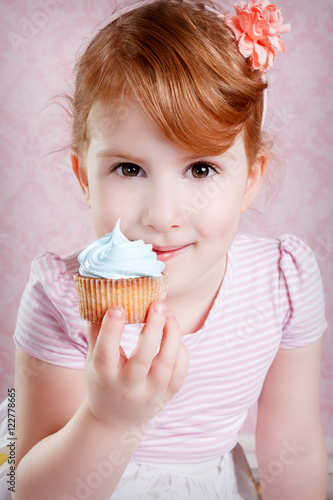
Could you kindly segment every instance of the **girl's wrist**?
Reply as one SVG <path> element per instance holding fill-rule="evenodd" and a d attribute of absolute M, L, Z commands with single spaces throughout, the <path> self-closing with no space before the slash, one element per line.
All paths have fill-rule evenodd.
<path fill-rule="evenodd" d="M 112 443 L 112 447 L 124 460 L 128 461 L 139 445 L 145 434 L 147 426 L 147 422 L 142 422 L 142 425 L 138 425 L 130 424 L 126 421 L 113 420 L 112 423 L 105 423 L 94 414 L 89 405 L 88 399 L 83 403 L 83 411 L 88 424 L 88 428 L 95 434 L 96 440 L 101 440 L 101 442 Z"/>
<path fill-rule="evenodd" d="M 116 419 L 114 419 L 110 422 L 98 417 L 91 408 L 88 399 L 86 399 L 83 404 L 83 411 L 86 416 L 89 425 L 95 426 L 97 431 L 99 430 L 102 432 L 110 434 L 117 433 L 118 436 L 120 432 L 127 432 L 131 426 L 127 422 L 123 421 L 121 422 Z"/>
<path fill-rule="evenodd" d="M 132 423 L 124 419 L 120 421 L 119 419 L 115 418 L 110 422 L 106 422 L 97 416 L 95 414 L 90 407 L 88 399 L 86 399 L 82 408 L 87 420 L 88 426 L 89 427 L 96 429 L 96 433 L 104 439 L 113 440 L 109 442 L 117 441 L 120 447 L 124 447 L 127 448 L 129 444 L 130 446 L 132 454 L 141 441 L 146 431 L 148 423 L 150 419 L 145 419 L 139 424 L 133 421 Z"/>

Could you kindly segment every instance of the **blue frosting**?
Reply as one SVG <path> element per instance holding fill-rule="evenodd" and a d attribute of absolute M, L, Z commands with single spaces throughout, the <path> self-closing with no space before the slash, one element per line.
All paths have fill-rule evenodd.
<path fill-rule="evenodd" d="M 84 277 L 114 279 L 141 277 L 143 276 L 156 277 L 160 276 L 165 266 L 163 262 L 157 260 L 156 253 L 152 252 L 152 244 L 145 244 L 143 240 L 129 241 L 122 233 L 120 229 L 120 218 L 112 231 L 91 244 L 79 254 L 78 259 L 80 265 L 79 274 Z"/>

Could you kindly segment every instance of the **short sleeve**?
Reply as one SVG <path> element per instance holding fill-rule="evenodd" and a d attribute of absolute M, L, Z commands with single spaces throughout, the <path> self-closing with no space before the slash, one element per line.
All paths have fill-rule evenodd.
<path fill-rule="evenodd" d="M 53 253 L 44 253 L 32 262 L 30 272 L 30 277 L 23 294 L 20 304 L 14 338 L 15 344 L 28 354 L 49 363 L 63 367 L 84 369 L 88 347 L 86 335 L 86 322 L 80 318 L 77 298 L 73 278 L 77 265 L 76 256 L 63 259 Z"/>
<path fill-rule="evenodd" d="M 291 235 L 284 235 L 280 236 L 279 290 L 280 298 L 279 302 L 282 321 L 282 337 L 280 349 L 288 349 L 300 347 L 310 344 L 320 338 L 327 326 L 325 315 L 325 308 L 323 288 L 319 268 L 314 253 L 304 242 Z"/>

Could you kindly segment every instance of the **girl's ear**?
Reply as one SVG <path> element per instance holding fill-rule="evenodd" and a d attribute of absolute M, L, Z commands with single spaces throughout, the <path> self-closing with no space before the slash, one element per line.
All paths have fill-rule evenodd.
<path fill-rule="evenodd" d="M 246 190 L 245 190 L 241 212 L 245 212 L 252 204 L 259 190 L 265 175 L 266 170 L 269 159 L 269 151 L 265 149 L 261 151 L 251 169 L 248 175 Z"/>
<path fill-rule="evenodd" d="M 76 151 L 75 150 L 71 150 L 71 157 L 72 167 L 75 174 L 79 183 L 84 194 L 85 199 L 89 207 L 90 207 L 90 192 L 89 187 L 88 180 L 85 167 L 84 167 L 82 159 L 78 156 Z"/>

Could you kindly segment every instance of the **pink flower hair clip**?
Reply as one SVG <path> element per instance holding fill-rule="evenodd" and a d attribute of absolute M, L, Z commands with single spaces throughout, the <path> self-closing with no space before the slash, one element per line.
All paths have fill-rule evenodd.
<path fill-rule="evenodd" d="M 269 0 L 250 0 L 247 4 L 242 1 L 240 6 L 235 4 L 236 15 L 226 14 L 224 20 L 227 25 L 233 32 L 238 43 L 239 50 L 244 57 L 249 59 L 253 69 L 263 72 L 270 66 L 272 66 L 277 51 L 284 52 L 285 46 L 279 35 L 289 32 L 291 28 L 291 24 L 283 24 L 283 19 L 281 15 L 281 10 L 274 5 L 269 4 Z"/>

